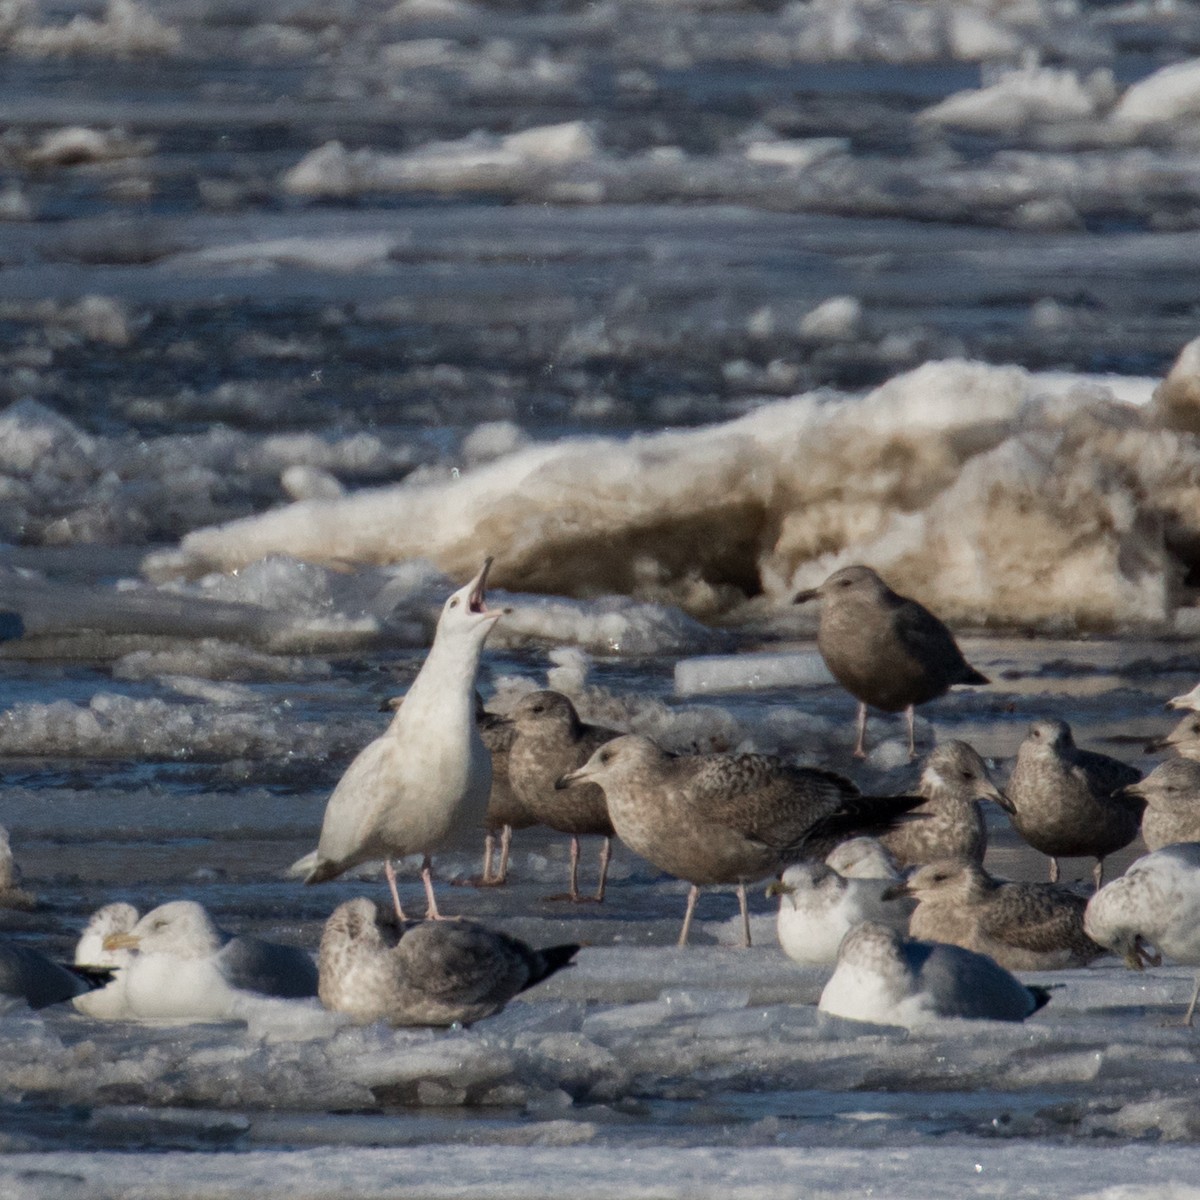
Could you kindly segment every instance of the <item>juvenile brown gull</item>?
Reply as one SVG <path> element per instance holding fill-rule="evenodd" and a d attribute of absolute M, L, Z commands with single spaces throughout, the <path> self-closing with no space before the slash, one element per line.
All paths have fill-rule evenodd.
<path fill-rule="evenodd" d="M 920 867 L 897 892 L 914 897 L 918 902 L 909 924 L 909 933 L 915 938 L 954 944 L 991 957 L 1002 966 L 1012 971 L 1049 970 L 1083 966 L 1105 952 L 1085 933 L 1082 925 L 1086 899 L 1067 888 L 1053 884 L 998 881 L 977 864 L 949 858 Z"/>
<path fill-rule="evenodd" d="M 196 1020 L 220 1020 L 238 1016 L 240 1003 L 250 996 L 301 998 L 317 995 L 317 969 L 311 957 L 299 948 L 231 934 L 218 928 L 204 908 L 194 901 L 180 900 L 165 903 L 143 915 L 131 931 L 110 934 L 103 940 L 105 950 L 135 950 L 123 972 L 128 1015 L 143 1018 L 166 1018 Z"/>
<path fill-rule="evenodd" d="M 1120 954 L 1130 968 L 1140 970 L 1146 965 L 1159 966 L 1162 954 L 1184 964 L 1200 966 L 1200 842 L 1173 844 L 1137 859 L 1124 874 L 1099 890 L 1089 901 L 1084 917 L 1085 930 L 1094 940 Z M 1182 1024 L 1191 1025 L 1200 992 L 1200 972 Z"/>
<path fill-rule="evenodd" d="M 915 793 L 926 798 L 926 802 L 912 811 L 926 819 L 904 824 L 881 835 L 880 840 L 904 867 L 941 858 L 956 857 L 982 863 L 987 845 L 986 827 L 980 804 L 984 799 L 1002 803 L 1001 794 L 991 779 L 983 759 L 968 743 L 949 739 L 935 748 L 926 759 Z"/>
<path fill-rule="evenodd" d="M 132 932 L 139 919 L 139 914 L 132 904 L 115 902 L 102 906 L 93 913 L 76 946 L 74 960 L 77 966 L 109 968 L 114 976 L 105 986 L 76 996 L 73 1001 L 74 1007 L 90 1016 L 106 1019 L 120 1019 L 130 1016 L 125 991 L 125 970 L 134 954 L 134 950 L 118 948 L 106 949 L 104 943 L 112 935 Z"/>
<path fill-rule="evenodd" d="M 956 946 L 908 939 L 884 925 L 867 921 L 845 935 L 834 972 L 821 994 L 818 1009 L 835 1016 L 873 1023 L 911 1028 L 939 1018 L 954 1018 L 1021 1021 L 1046 1004 L 1050 993 L 1039 987 L 1027 987 L 989 957 Z"/>
<path fill-rule="evenodd" d="M 1186 716 L 1167 734 L 1150 742 L 1145 748 L 1146 753 L 1155 753 L 1166 750 L 1172 751 L 1181 757 L 1194 760 L 1200 760 L 1200 713 L 1192 712 Z"/>
<path fill-rule="evenodd" d="M 1200 841 L 1200 762 L 1187 758 L 1173 758 L 1160 764 L 1144 778 L 1124 788 L 1123 794 L 1139 798 L 1147 804 L 1141 822 L 1141 833 L 1147 847 L 1151 852 L 1173 843 Z"/>
<path fill-rule="evenodd" d="M 431 919 L 440 918 L 432 885 L 431 854 L 449 843 L 473 835 L 483 825 L 491 784 L 491 761 L 474 719 L 475 682 L 484 641 L 501 613 L 486 608 L 484 598 L 490 557 L 477 576 L 445 601 L 429 653 L 386 732 L 362 750 L 347 769 L 328 801 L 316 854 L 299 861 L 292 870 L 307 869 L 306 884 L 330 881 L 357 864 L 382 858 L 397 914 L 404 919 L 396 886 L 392 857 L 423 854 L 422 877 Z"/>
<path fill-rule="evenodd" d="M 794 597 L 794 604 L 820 599 L 822 603 L 817 640 L 820 653 L 834 678 L 859 701 L 855 757 L 865 757 L 864 741 L 868 706 L 891 712 L 906 712 L 910 757 L 915 757 L 915 706 L 940 697 L 956 684 L 986 684 L 990 680 L 967 663 L 947 626 L 919 602 L 895 593 L 872 568 L 856 564 L 834 572 L 818 588 L 803 590 Z"/>
<path fill-rule="evenodd" d="M 1142 777 L 1140 771 L 1112 757 L 1076 748 L 1068 723 L 1058 719 L 1044 719 L 1033 722 L 1019 749 L 1016 764 L 1005 789 L 1002 803 L 1018 833 L 1034 848 L 1050 857 L 1050 882 L 1057 882 L 1059 875 L 1058 857 L 1095 857 L 1094 882 L 1098 889 L 1103 877 L 1103 858 L 1130 843 L 1138 833 L 1144 801 L 1119 792 Z"/>
<path fill-rule="evenodd" d="M 886 879 L 847 879 L 824 863 L 809 861 L 788 866 L 779 880 L 767 885 L 767 895 L 780 897 L 776 928 L 780 945 L 789 958 L 803 965 L 834 964 L 842 940 L 848 931 L 865 921 L 875 921 L 906 933 L 913 903 L 905 897 L 895 894 L 893 882 Z"/>
<path fill-rule="evenodd" d="M 573 902 L 590 899 L 599 902 L 603 901 L 614 829 L 602 789 L 594 785 L 580 785 L 568 790 L 556 789 L 556 783 L 564 774 L 582 766 L 600 746 L 622 735 L 618 731 L 581 722 L 570 698 L 552 690 L 540 690 L 522 697 L 511 715 L 517 732 L 509 753 L 510 780 L 519 800 L 540 823 L 571 836 L 569 891 L 562 897 Z M 602 837 L 597 891 L 593 897 L 581 897 L 578 888 L 579 836 L 598 835 Z"/>
<path fill-rule="evenodd" d="M 625 735 L 599 748 L 586 764 L 559 780 L 560 787 L 575 787 L 590 781 L 603 789 L 616 833 L 627 846 L 661 870 L 691 883 L 679 945 L 686 944 L 701 885 L 737 884 L 745 945 L 751 944 L 745 886 L 806 857 L 820 857 L 843 837 L 862 828 L 886 828 L 921 799 L 916 797 L 863 797 L 850 781 L 829 771 L 791 766 L 777 758 L 756 754 L 671 755 L 643 736 Z"/>
<path fill-rule="evenodd" d="M 394 1025 L 434 1025 L 469 1024 L 500 1011 L 510 999 L 570 964 L 580 946 L 567 944 L 536 951 L 514 937 L 472 922 L 398 924 L 391 913 L 381 912 L 371 900 L 360 898 L 340 904 L 325 924 L 319 951 L 320 999 L 327 1008 L 347 1014 L 358 1023 L 384 1019 Z"/>

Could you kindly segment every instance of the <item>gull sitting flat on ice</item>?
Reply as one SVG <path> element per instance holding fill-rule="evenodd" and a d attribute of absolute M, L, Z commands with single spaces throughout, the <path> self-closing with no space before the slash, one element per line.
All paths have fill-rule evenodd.
<path fill-rule="evenodd" d="M 1046 1004 L 1050 994 L 1040 987 L 1027 987 L 989 957 L 956 946 L 907 939 L 889 927 L 867 921 L 849 932 L 843 941 L 834 972 L 820 996 L 819 1010 L 846 1019 L 911 1028 L 939 1018 L 954 1018 L 1021 1021 Z"/>
<path fill-rule="evenodd" d="M 1144 965 L 1160 966 L 1162 954 L 1187 965 L 1200 966 L 1200 842 L 1175 843 L 1137 859 L 1122 876 L 1105 885 L 1089 900 L 1083 923 L 1090 938 L 1120 954 L 1131 969 L 1141 970 Z M 1191 1025 L 1200 992 L 1200 971 L 1182 1024 Z"/>
<path fill-rule="evenodd" d="M 948 740 L 935 748 L 927 758 L 915 793 L 926 798 L 926 802 L 911 811 L 925 819 L 907 823 L 881 835 L 880 840 L 904 867 L 955 856 L 982 864 L 987 846 L 986 826 L 980 804 L 983 799 L 1001 803 L 1003 798 L 990 777 L 986 765 L 972 746 L 960 740 Z"/>
<path fill-rule="evenodd" d="M 1138 797 L 1146 804 L 1141 823 L 1142 837 L 1148 849 L 1153 852 L 1169 844 L 1200 841 L 1200 762 L 1187 758 L 1174 758 L 1161 763 L 1143 779 L 1124 788 L 1123 794 Z"/>
<path fill-rule="evenodd" d="M 792 863 L 827 852 L 841 838 L 861 828 L 886 828 L 921 799 L 917 797 L 863 797 L 851 782 L 829 771 L 791 766 L 777 758 L 756 754 L 672 755 L 644 736 L 624 735 L 599 748 L 583 766 L 563 776 L 557 786 L 566 788 L 594 782 L 604 791 L 615 832 L 628 847 L 661 870 L 691 883 L 679 945 L 686 944 L 701 885 L 737 884 L 745 946 L 751 944 L 745 885 L 776 873 Z"/>
<path fill-rule="evenodd" d="M 39 1009 L 74 998 L 92 989 L 105 986 L 112 974 L 106 970 L 74 967 L 54 960 L 37 950 L 6 939 L 0 939 L 0 1009 L 5 1006 L 3 1002 L 27 1004 L 30 1008 Z"/>
<path fill-rule="evenodd" d="M 484 641 L 502 613 L 485 608 L 485 584 L 491 562 L 488 558 L 477 576 L 445 601 L 429 653 L 386 732 L 362 750 L 346 770 L 328 801 L 316 853 L 293 865 L 292 871 L 306 870 L 305 884 L 330 881 L 357 864 L 382 858 L 398 917 L 405 919 L 397 892 L 392 857 L 423 854 L 422 878 L 431 919 L 440 919 L 432 884 L 431 853 L 446 845 L 474 835 L 484 823 L 491 785 L 491 760 L 474 718 L 475 683 Z"/>
<path fill-rule="evenodd" d="M 1168 750 L 1185 759 L 1200 760 L 1200 713 L 1192 712 L 1186 716 L 1166 735 L 1147 744 L 1145 748 L 1145 753 L 1155 753 Z"/>
<path fill-rule="evenodd" d="M 833 677 L 859 701 L 855 757 L 865 757 L 864 741 L 868 706 L 891 712 L 906 712 L 910 757 L 915 757 L 915 706 L 936 699 L 958 684 L 987 684 L 989 679 L 967 663 L 947 626 L 919 602 L 895 593 L 873 569 L 856 564 L 834 572 L 818 588 L 799 591 L 793 603 L 822 600 L 817 640 L 819 650 Z"/>
<path fill-rule="evenodd" d="M 125 993 L 125 971 L 134 954 L 131 949 L 105 948 L 105 940 L 112 935 L 132 932 L 140 917 L 134 905 L 123 902 L 114 902 L 101 907 L 93 913 L 76 946 L 74 960 L 76 966 L 108 968 L 113 972 L 112 979 L 105 986 L 76 996 L 73 1001 L 74 1007 L 87 1015 L 104 1019 L 122 1019 L 130 1016 Z"/>
<path fill-rule="evenodd" d="M 1018 833 L 1035 849 L 1050 857 L 1050 882 L 1059 881 L 1059 857 L 1095 857 L 1094 882 L 1098 889 L 1103 879 L 1103 858 L 1129 844 L 1138 834 L 1144 803 L 1141 799 L 1123 794 L 1121 790 L 1140 779 L 1142 772 L 1110 756 L 1083 750 L 1076 747 L 1069 724 L 1059 719 L 1044 719 L 1033 722 L 1019 749 L 1016 764 L 1001 801 Z"/>
<path fill-rule="evenodd" d="M 557 781 L 566 773 L 584 765 L 598 747 L 622 735 L 618 731 L 581 722 L 569 697 L 552 690 L 539 690 L 523 697 L 512 713 L 517 735 L 511 747 L 509 761 L 510 777 L 518 798 L 540 823 L 571 836 L 569 892 L 554 899 L 603 901 L 614 830 L 603 791 L 594 785 L 580 785 L 567 790 L 556 788 Z M 597 891 L 593 897 L 581 897 L 578 890 L 579 836 L 597 835 L 602 837 Z"/>
<path fill-rule="evenodd" d="M 534 950 L 517 938 L 469 921 L 449 923 L 422 922 L 399 925 L 391 913 L 381 911 L 370 899 L 361 898 L 342 903 L 326 922 L 319 949 L 320 999 L 328 1009 L 348 1014 L 355 1021 L 364 1023 L 383 1019 L 394 1025 L 446 1026 L 472 1023 L 500 1011 L 510 999 L 570 964 L 580 946 L 572 944 Z"/>
<path fill-rule="evenodd" d="M 977 863 L 946 858 L 920 867 L 897 892 L 915 898 L 918 904 L 910 920 L 909 931 L 914 938 L 954 944 L 991 957 L 1002 966 L 1013 971 L 1044 970 L 1081 967 L 1103 954 L 1105 949 L 1087 936 L 1082 925 L 1086 899 L 1066 887 L 1045 883 L 1008 882 L 993 878 Z"/>
<path fill-rule="evenodd" d="M 906 934 L 914 902 L 895 892 L 892 880 L 845 878 L 825 863 L 806 861 L 789 866 L 778 880 L 767 885 L 766 895 L 779 897 L 777 932 L 780 944 L 789 958 L 802 965 L 824 965 L 836 962 L 840 944 L 849 930 L 865 921 L 875 921 Z"/>
<path fill-rule="evenodd" d="M 250 936 L 235 936 L 218 928 L 204 908 L 194 901 L 182 900 L 165 903 L 143 915 L 130 931 L 111 933 L 103 940 L 104 949 L 134 951 L 123 970 L 127 1015 L 142 1018 L 217 1020 L 237 1017 L 240 1004 L 249 997 L 307 998 L 317 995 L 318 973 L 310 954 L 296 947 L 268 942 Z"/>

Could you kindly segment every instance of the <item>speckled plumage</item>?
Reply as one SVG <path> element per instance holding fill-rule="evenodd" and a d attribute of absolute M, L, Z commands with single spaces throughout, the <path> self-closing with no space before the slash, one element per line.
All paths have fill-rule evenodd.
<path fill-rule="evenodd" d="M 425 922 L 400 924 L 368 899 L 360 898 L 341 904 L 326 922 L 319 951 L 320 999 L 327 1008 L 347 1014 L 360 1023 L 386 1019 L 390 1024 L 446 1026 L 472 1023 L 500 1011 L 510 999 L 568 964 L 580 948 L 576 945 L 558 946 L 539 951 L 506 934 L 472 922 Z"/>
<path fill-rule="evenodd" d="M 1002 798 L 981 757 L 968 743 L 950 739 L 935 748 L 926 759 L 916 792 L 927 801 L 911 811 L 925 819 L 912 821 L 882 835 L 880 840 L 903 867 L 943 858 L 959 858 L 982 863 L 987 845 L 986 826 L 979 802 L 985 800 L 1000 802 Z"/>
<path fill-rule="evenodd" d="M 843 940 L 836 968 L 820 997 L 819 1010 L 841 1017 L 880 1024 L 914 1027 L 938 1018 L 954 1018 L 1022 1021 L 1048 1001 L 1049 993 L 1039 988 L 1028 988 L 989 957 L 952 945 L 910 940 L 884 925 L 868 922 L 855 927 Z"/>
<path fill-rule="evenodd" d="M 977 864 L 961 860 L 947 859 L 924 865 L 910 877 L 904 891 L 918 901 L 910 922 L 910 933 L 914 938 L 950 943 L 990 956 L 1004 968 L 1016 971 L 1057 969 L 1084 966 L 1105 951 L 1083 932 L 1083 916 L 1087 899 L 1066 888 L 1051 884 L 1000 881 L 992 877 Z"/>
<path fill-rule="evenodd" d="M 818 588 L 801 591 L 793 598 L 796 604 L 819 598 L 822 602 L 817 641 L 819 650 L 833 677 L 863 705 L 891 712 L 909 711 L 910 753 L 915 754 L 911 708 L 942 696 L 955 684 L 986 684 L 988 679 L 967 663 L 947 626 L 919 602 L 896 593 L 869 567 L 854 564 L 832 573 Z M 864 753 L 865 707 L 859 713 L 859 735 L 854 753 Z"/>
<path fill-rule="evenodd" d="M 572 837 L 570 900 L 580 899 L 577 886 L 578 836 L 597 835 L 605 838 L 601 854 L 600 880 L 594 900 L 603 900 L 609 850 L 614 829 L 602 789 L 589 784 L 563 791 L 555 786 L 561 776 L 585 764 L 598 747 L 622 735 L 618 731 L 581 722 L 571 700 L 557 691 L 539 690 L 522 697 L 512 713 L 516 734 L 509 753 L 509 773 L 516 796 L 537 821 Z"/>
<path fill-rule="evenodd" d="M 1181 963 L 1200 966 L 1200 842 L 1172 844 L 1135 860 L 1124 874 L 1103 887 L 1089 901 L 1083 921 L 1090 937 L 1123 957 L 1130 968 L 1141 970 L 1144 964 L 1157 965 L 1160 960 L 1149 947 Z M 1200 973 L 1183 1023 L 1190 1025 L 1200 991 Z"/>
<path fill-rule="evenodd" d="M 1135 797 L 1115 794 L 1141 778 L 1141 771 L 1109 756 L 1079 749 L 1075 744 L 1068 723 L 1057 719 L 1035 720 L 1018 751 L 1016 765 L 1004 791 L 1006 808 L 1017 831 L 1030 845 L 1051 858 L 1050 880 L 1058 881 L 1058 857 L 1096 857 L 1097 863 L 1094 876 L 1097 887 L 1102 880 L 1103 858 L 1128 844 L 1138 833 L 1144 802 Z"/>
<path fill-rule="evenodd" d="M 603 788 L 614 827 L 624 843 L 661 870 L 694 884 L 680 944 L 686 940 L 698 886 L 736 883 L 741 888 L 805 857 L 822 857 L 857 826 L 884 827 L 920 800 L 913 797 L 867 798 L 849 781 L 829 771 L 791 766 L 777 758 L 755 754 L 671 755 L 643 736 L 625 735 L 600 748 L 583 767 L 563 777 L 562 784 L 572 786 L 591 781 Z"/>
<path fill-rule="evenodd" d="M 1146 805 L 1141 824 L 1142 839 L 1151 852 L 1169 844 L 1200 841 L 1200 762 L 1187 758 L 1174 758 L 1160 764 L 1144 778 L 1126 787 L 1123 793 L 1141 798 Z"/>

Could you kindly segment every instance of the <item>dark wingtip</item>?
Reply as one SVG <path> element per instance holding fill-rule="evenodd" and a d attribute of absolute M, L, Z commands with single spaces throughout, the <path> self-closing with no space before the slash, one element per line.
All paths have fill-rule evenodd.
<path fill-rule="evenodd" d="M 1044 987 L 1035 985 L 1027 985 L 1027 989 L 1033 997 L 1035 1004 L 1033 1011 L 1035 1012 L 1046 1006 L 1049 1002 L 1051 998 L 1051 994 L 1050 990 Z"/>
<path fill-rule="evenodd" d="M 342 869 L 332 862 L 326 861 L 316 865 L 303 880 L 305 885 L 319 884 L 336 878 L 342 873 Z"/>
<path fill-rule="evenodd" d="M 65 969 L 87 984 L 91 989 L 98 989 L 105 986 L 113 980 L 115 973 L 115 969 L 111 967 L 69 963 L 59 963 Z"/>
<path fill-rule="evenodd" d="M 991 680 L 973 667 L 969 667 L 969 672 L 961 682 L 968 684 L 981 685 L 990 684 Z"/>
<path fill-rule="evenodd" d="M 544 948 L 538 951 L 540 971 L 526 983 L 526 989 L 548 978 L 560 970 L 573 965 L 572 961 L 581 948 L 581 944 L 563 944 Z"/>

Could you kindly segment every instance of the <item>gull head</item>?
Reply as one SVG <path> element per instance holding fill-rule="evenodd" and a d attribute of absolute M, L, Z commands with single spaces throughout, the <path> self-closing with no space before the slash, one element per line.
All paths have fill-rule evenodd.
<path fill-rule="evenodd" d="M 891 589 L 872 568 L 862 565 L 851 565 L 836 571 L 817 587 L 800 591 L 793 597 L 793 603 L 800 604 L 819 599 L 847 600 L 858 599 L 871 601 L 884 599 L 891 594 Z"/>
<path fill-rule="evenodd" d="M 494 558 L 489 556 L 476 576 L 466 584 L 451 594 L 445 602 L 437 625 L 437 637 L 465 637 L 482 642 L 502 614 L 502 610 L 487 608 L 485 594 L 486 582 Z"/>
<path fill-rule="evenodd" d="M 637 735 L 622 735 L 598 748 L 583 766 L 562 776 L 554 785 L 560 790 L 592 782 L 603 788 L 610 784 L 620 784 L 635 780 L 644 773 L 651 773 L 672 756 L 648 738 Z"/>
<path fill-rule="evenodd" d="M 181 958 L 204 958 L 216 953 L 229 939 L 214 923 L 203 906 L 194 901 L 180 900 L 166 903 L 145 914 L 130 931 L 109 934 L 103 941 L 105 951 L 121 949 L 137 950 L 143 954 L 162 953 Z"/>

